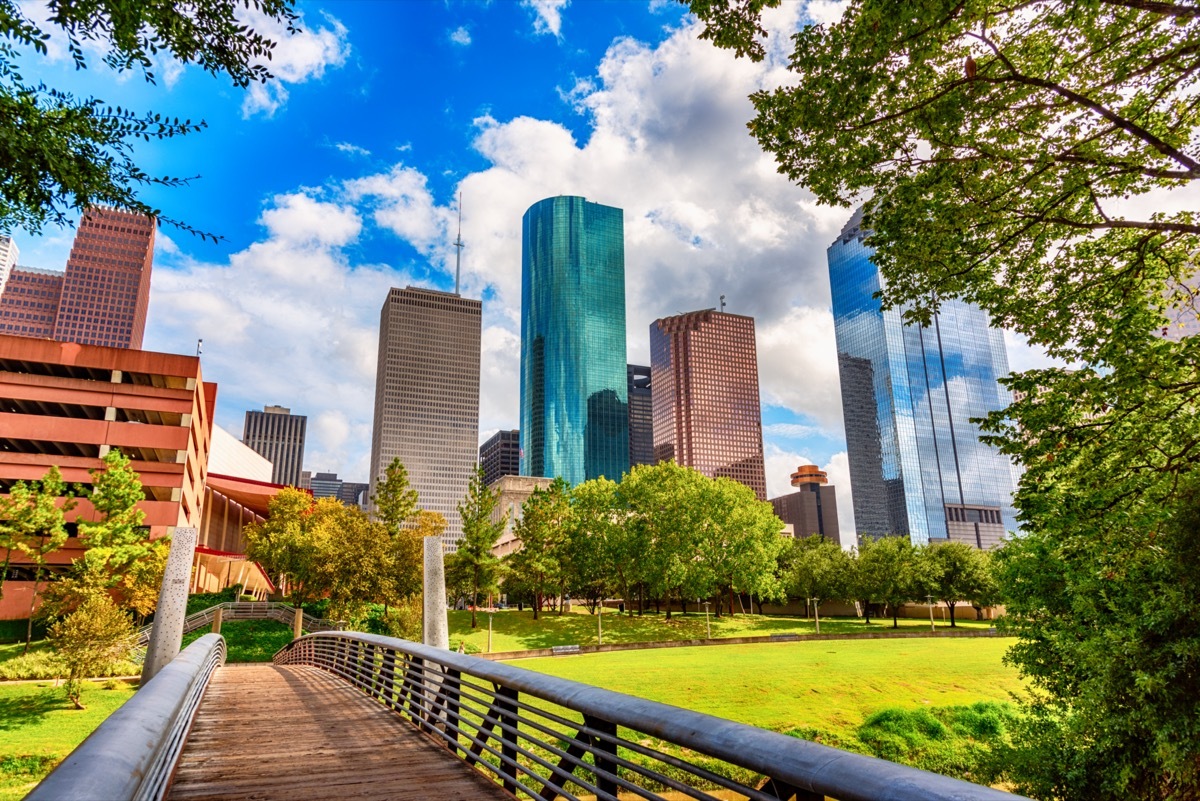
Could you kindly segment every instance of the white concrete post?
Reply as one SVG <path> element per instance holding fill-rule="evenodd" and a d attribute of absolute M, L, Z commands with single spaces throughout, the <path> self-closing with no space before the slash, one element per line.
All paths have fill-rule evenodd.
<path fill-rule="evenodd" d="M 449 650 L 448 627 L 442 539 L 438 536 L 424 537 L 423 565 L 424 569 L 423 644 Z"/>
<path fill-rule="evenodd" d="M 294 609 L 293 628 L 293 639 L 299 639 L 303 634 L 303 612 L 301 607 L 297 605 Z"/>
<path fill-rule="evenodd" d="M 142 687 L 160 670 L 173 660 L 180 651 L 193 558 L 198 532 L 196 527 L 176 527 L 171 537 L 169 552 L 141 677 Z"/>

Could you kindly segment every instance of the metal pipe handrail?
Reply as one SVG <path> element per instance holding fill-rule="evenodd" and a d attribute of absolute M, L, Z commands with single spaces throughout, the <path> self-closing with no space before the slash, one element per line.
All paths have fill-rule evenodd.
<path fill-rule="evenodd" d="M 701 798 L 713 798 L 695 784 L 722 786 L 749 798 L 835 799 L 852 801 L 1014 801 L 1018 797 L 994 789 L 711 716 L 507 665 L 393 638 L 350 632 L 321 632 L 297 639 L 274 655 L 276 664 L 312 664 L 347 680 L 443 743 L 475 768 L 489 771 L 512 792 L 520 789 L 535 799 L 573 798 L 568 783 L 600 798 L 615 798 L 618 791 L 656 800 L 658 786 Z M 685 756 L 689 750 L 764 777 L 760 787 L 714 773 Z M 521 700 L 522 694 L 582 716 L 581 722 Z M 665 746 L 647 744 L 640 734 L 659 739 Z M 668 753 L 664 748 L 686 749 L 683 753 Z M 635 754 L 654 764 L 636 763 Z"/>
<path fill-rule="evenodd" d="M 218 634 L 207 634 L 188 646 L 109 717 L 57 767 L 26 796 L 26 801 L 157 801 L 165 796 L 172 775 L 203 694 L 214 671 L 225 662 L 225 640 Z"/>
<path fill-rule="evenodd" d="M 290 624 L 293 620 L 295 606 L 279 602 L 236 602 L 223 602 L 196 612 L 185 618 L 182 633 L 186 634 L 212 623 L 217 609 L 222 609 L 226 621 L 244 619 L 273 619 Z M 336 630 L 340 627 L 341 622 L 316 617 L 306 612 L 303 616 L 303 627 L 310 632 Z M 148 645 L 153 623 L 140 627 L 137 633 L 138 645 L 143 649 Z"/>

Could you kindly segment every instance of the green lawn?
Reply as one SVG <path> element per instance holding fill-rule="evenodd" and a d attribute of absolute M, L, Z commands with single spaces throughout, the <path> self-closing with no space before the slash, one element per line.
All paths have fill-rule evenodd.
<path fill-rule="evenodd" d="M 498 652 L 545 648 L 564 644 L 594 645 L 597 641 L 597 617 L 578 607 L 571 612 L 563 614 L 545 613 L 535 622 L 530 611 L 503 610 L 493 614 L 492 650 Z M 602 622 L 604 644 L 633 642 L 701 639 L 706 637 L 705 614 L 672 615 L 671 621 L 662 616 L 649 613 L 642 616 L 617 614 L 606 611 Z M 810 634 L 816 632 L 813 621 L 805 618 L 740 614 L 732 617 L 709 618 L 713 639 L 789 633 Z M 477 613 L 478 628 L 471 631 L 469 611 L 451 611 L 449 615 L 450 638 L 456 644 L 460 639 L 482 651 L 487 651 L 488 614 Z M 859 618 L 822 618 L 821 634 L 891 631 L 892 621 L 873 619 L 869 627 Z M 929 629 L 928 619 L 899 619 L 900 630 L 916 631 Z M 959 621 L 960 629 L 985 629 L 993 625 L 989 621 Z M 938 622 L 937 630 L 949 630 L 949 625 Z"/>
<path fill-rule="evenodd" d="M 15 683 L 0 684 L 0 801 L 16 801 L 24 796 L 54 765 L 68 754 L 134 692 L 134 685 L 116 681 L 109 683 L 116 689 L 106 689 L 104 685 L 89 683 L 83 694 L 84 710 L 77 710 L 66 700 L 62 689 L 53 686 L 53 682 Z"/>
<path fill-rule="evenodd" d="M 255 662 L 270 662 L 275 653 L 292 640 L 292 628 L 273 619 L 231 621 L 223 623 L 221 633 L 225 637 L 227 650 L 227 663 Z M 183 639 L 183 648 L 211 631 L 208 626 L 185 635 Z"/>
<path fill-rule="evenodd" d="M 979 738 L 961 723 L 964 716 L 1000 718 L 999 729 L 1016 711 L 1007 703 L 1024 688 L 1014 669 L 1001 663 L 1011 639 L 903 640 L 820 641 L 645 650 L 521 660 L 512 665 L 762 727 L 971 779 L 991 744 L 991 733 Z M 868 718 L 888 710 L 868 724 Z"/>

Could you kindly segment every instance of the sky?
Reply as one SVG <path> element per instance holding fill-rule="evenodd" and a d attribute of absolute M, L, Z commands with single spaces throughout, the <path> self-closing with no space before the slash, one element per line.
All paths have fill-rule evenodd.
<path fill-rule="evenodd" d="M 787 3 L 767 16 L 767 58 L 759 65 L 699 40 L 699 26 L 682 5 L 664 0 L 512 0 L 385 3 L 353 0 L 301 1 L 301 33 L 290 36 L 268 19 L 248 20 L 280 40 L 268 65 L 276 77 L 245 91 L 196 67 L 160 62 L 151 85 L 138 73 L 113 74 L 91 53 L 88 70 L 76 71 L 60 41 L 51 40 L 47 58 L 24 61 L 24 77 L 124 106 L 207 123 L 199 134 L 137 146 L 136 159 L 148 173 L 195 178 L 182 188 L 147 188 L 142 198 L 167 216 L 223 237 L 217 244 L 166 225 L 158 231 L 145 349 L 192 354 L 203 338 L 203 374 L 219 385 L 215 422 L 240 437 L 245 411 L 277 403 L 309 418 L 304 467 L 366 482 L 369 463 L 379 316 L 388 288 L 412 285 L 454 290 L 454 239 L 461 210 L 463 295 L 483 298 L 480 440 L 519 423 L 520 219 L 529 205 L 550 195 L 576 195 L 624 209 L 628 361 L 649 364 L 649 325 L 659 317 L 716 306 L 755 317 L 769 496 L 789 492 L 788 475 L 801 463 L 819 464 L 836 484 L 842 529 L 854 530 L 825 252 L 852 211 L 817 205 L 809 192 L 784 178 L 747 132 L 751 92 L 786 84 L 787 35 L 804 25 L 837 18 L 841 6 L 832 0 Z M 38 235 L 15 231 L 22 266 L 63 269 L 74 231 L 49 228 Z M 1033 366 L 1041 357 L 1010 337 L 1013 369 Z M 21 4 L 32 17 L 45 14 L 36 4 Z"/>

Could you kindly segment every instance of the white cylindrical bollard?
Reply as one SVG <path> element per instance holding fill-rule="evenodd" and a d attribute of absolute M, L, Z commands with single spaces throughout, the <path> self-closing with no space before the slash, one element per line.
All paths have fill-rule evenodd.
<path fill-rule="evenodd" d="M 448 627 L 442 539 L 438 536 L 424 537 L 424 595 L 423 618 L 423 642 L 427 645 L 449 650 Z"/>

